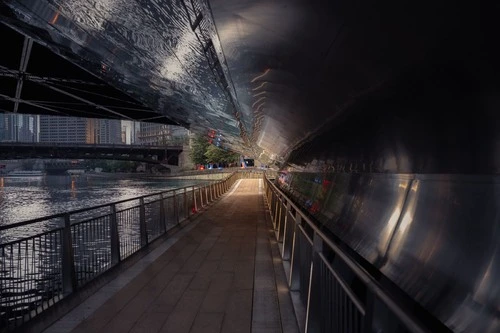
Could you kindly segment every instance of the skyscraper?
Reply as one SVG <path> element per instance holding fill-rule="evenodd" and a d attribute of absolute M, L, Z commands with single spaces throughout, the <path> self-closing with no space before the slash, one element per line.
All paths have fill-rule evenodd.
<path fill-rule="evenodd" d="M 38 142 L 38 128 L 39 116 L 37 115 L 16 114 L 12 113 L 7 113 L 5 114 L 1 114 L 0 119 L 0 141 L 15 142 Z"/>
<path fill-rule="evenodd" d="M 84 118 L 56 116 L 40 115 L 40 142 L 61 143 L 94 143 L 95 141 L 93 128 L 94 129 L 92 120 Z"/>
<path fill-rule="evenodd" d="M 138 139 L 139 143 L 143 145 L 171 145 L 182 144 L 187 138 L 188 131 L 184 128 L 179 126 L 167 125 L 163 124 L 140 122 L 140 129 Z"/>
<path fill-rule="evenodd" d="M 122 130 L 121 125 L 121 121 L 119 120 L 98 119 L 94 119 L 95 127 L 94 125 L 95 133 L 95 138 L 94 142 L 100 144 L 119 144 L 123 143 L 122 138 L 121 132 Z"/>

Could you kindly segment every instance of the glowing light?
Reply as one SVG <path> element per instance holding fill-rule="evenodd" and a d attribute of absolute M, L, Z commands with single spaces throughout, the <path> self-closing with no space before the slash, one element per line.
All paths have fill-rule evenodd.
<path fill-rule="evenodd" d="M 260 112 L 261 110 L 260 109 L 264 106 L 265 102 L 264 102 L 255 108 L 255 112 Z"/>
<path fill-rule="evenodd" d="M 265 96 L 260 98 L 255 102 L 253 103 L 252 108 L 256 107 L 254 106 L 256 105 L 267 98 L 267 96 L 266 98 Z"/>
<path fill-rule="evenodd" d="M 57 12 L 56 13 L 50 22 L 50 24 L 54 25 L 57 21 L 60 14 L 61 13 Z"/>
<path fill-rule="evenodd" d="M 393 235 L 395 228 L 400 216 L 402 210 L 401 206 L 403 205 L 399 204 L 398 205 L 394 210 L 386 225 L 381 233 L 382 237 L 378 247 L 381 254 L 385 253 L 392 235 Z"/>
<path fill-rule="evenodd" d="M 71 183 L 71 196 L 72 198 L 76 198 L 76 183 L 75 179 L 72 178 Z"/>
<path fill-rule="evenodd" d="M 411 190 L 415 192 L 417 191 L 419 186 L 419 182 L 418 180 L 414 180 L 414 181 L 411 187 Z"/>
<path fill-rule="evenodd" d="M 256 97 L 263 94 L 266 94 L 266 91 L 263 91 L 259 93 L 253 95 L 253 97 Z"/>
<path fill-rule="evenodd" d="M 266 81 L 264 82 L 259 86 L 251 90 L 254 91 L 255 91 L 264 87 L 268 82 Z"/>
<path fill-rule="evenodd" d="M 401 233 L 404 233 L 409 226 L 413 220 L 411 213 L 407 212 L 406 212 L 402 220 L 400 225 L 400 229 Z"/>
<path fill-rule="evenodd" d="M 265 76 L 270 70 L 271 69 L 266 69 L 263 74 L 260 75 L 256 77 L 251 81 L 252 83 L 261 78 Z"/>

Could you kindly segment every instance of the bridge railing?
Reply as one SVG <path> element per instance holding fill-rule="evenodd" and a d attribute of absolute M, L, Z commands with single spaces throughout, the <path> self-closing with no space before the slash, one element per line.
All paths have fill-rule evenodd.
<path fill-rule="evenodd" d="M 238 178 L 251 176 L 240 172 L 234 172 L 224 179 L 208 184 L 185 187 L 93 207 L 50 216 L 0 227 L 0 332 L 9 332 L 17 329 L 64 298 L 86 285 L 90 281 L 118 264 L 197 213 L 228 190 Z"/>
<path fill-rule="evenodd" d="M 265 194 L 272 220 L 274 230 L 286 271 L 288 283 L 291 291 L 300 295 L 300 303 L 304 314 L 303 318 L 298 318 L 304 332 L 431 332 L 424 322 L 414 317 L 411 307 L 405 306 L 396 300 L 389 291 L 383 289 L 372 276 L 322 231 L 315 222 L 311 219 L 277 187 L 269 179 L 265 179 Z"/>

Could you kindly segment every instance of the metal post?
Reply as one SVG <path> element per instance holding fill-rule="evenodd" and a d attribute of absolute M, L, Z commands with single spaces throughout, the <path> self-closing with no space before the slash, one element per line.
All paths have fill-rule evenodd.
<path fill-rule="evenodd" d="M 196 192 L 194 186 L 192 187 L 193 201 L 194 209 L 193 214 L 195 214 L 198 210 L 197 202 L 196 197 Z"/>
<path fill-rule="evenodd" d="M 280 242 L 282 241 L 280 232 L 282 228 L 282 219 L 284 203 L 281 201 L 280 201 L 278 209 L 277 219 L 275 231 L 276 238 L 278 242 Z M 284 199 L 285 198 L 281 199 L 284 200 Z"/>
<path fill-rule="evenodd" d="M 297 215 L 294 225 L 294 230 L 293 234 L 292 247 L 291 259 L 290 268 L 290 278 L 289 282 L 290 290 L 295 291 L 300 290 L 300 279 L 299 264 L 300 266 L 299 259 L 300 253 L 299 236 L 300 230 L 298 227 L 301 223 L 301 216 Z"/>
<path fill-rule="evenodd" d="M 199 189 L 200 203 L 200 208 L 204 207 L 205 205 L 203 199 L 203 194 L 202 187 L 199 187 L 198 191 Z"/>
<path fill-rule="evenodd" d="M 323 250 L 323 241 L 315 231 L 313 238 L 312 253 L 312 260 L 310 270 L 310 275 L 307 301 L 306 316 L 306 332 L 319 332 L 321 329 L 320 319 L 321 321 L 321 306 L 320 302 L 321 292 L 321 281 L 320 272 L 321 258 L 319 255 Z"/>
<path fill-rule="evenodd" d="M 280 203 L 280 199 L 278 194 L 275 194 L 276 200 L 276 201 L 274 212 L 274 217 L 273 222 L 274 230 L 276 230 L 278 226 L 279 220 L 278 222 L 279 211 Z"/>
<path fill-rule="evenodd" d="M 148 243 L 148 239 L 146 222 L 145 211 L 145 207 L 144 198 L 139 198 L 140 204 L 140 231 L 141 247 L 145 247 Z"/>
<path fill-rule="evenodd" d="M 189 209 L 187 199 L 187 188 L 184 188 L 183 199 L 184 197 L 184 215 L 185 213 L 184 217 L 186 218 L 189 217 Z"/>
<path fill-rule="evenodd" d="M 76 273 L 75 271 L 74 254 L 72 240 L 71 229 L 70 214 L 65 214 L 63 218 L 64 220 L 64 227 L 62 233 L 62 271 L 63 293 L 67 295 L 75 291 L 77 287 Z"/>
<path fill-rule="evenodd" d="M 179 224 L 179 216 L 178 205 L 176 192 L 174 189 L 173 194 L 174 212 L 174 216 L 176 224 Z"/>
<path fill-rule="evenodd" d="M 286 208 L 286 212 L 284 228 L 283 235 L 282 254 L 283 260 L 289 260 L 290 258 L 291 248 L 290 244 L 291 240 L 289 236 L 290 234 L 289 229 L 292 228 L 292 222 L 293 218 L 291 216 L 291 206 L 290 202 L 287 202 Z"/>
<path fill-rule="evenodd" d="M 280 224 L 279 237 L 278 242 L 280 242 L 284 243 L 285 239 L 286 228 L 288 217 L 288 213 L 290 210 L 291 206 L 289 201 L 287 200 L 285 204 L 284 202 L 283 208 L 284 206 L 284 211 L 282 208 L 280 219 Z"/>
<path fill-rule="evenodd" d="M 110 232 L 111 254 L 111 262 L 112 266 L 113 266 L 119 263 L 121 259 L 120 256 L 120 250 L 119 237 L 117 221 L 116 205 L 111 203 L 110 208 Z"/>
<path fill-rule="evenodd" d="M 160 221 L 162 221 L 163 229 L 163 233 L 166 233 L 167 229 L 167 222 L 166 215 L 167 217 L 165 206 L 165 201 L 163 193 L 160 193 Z"/>

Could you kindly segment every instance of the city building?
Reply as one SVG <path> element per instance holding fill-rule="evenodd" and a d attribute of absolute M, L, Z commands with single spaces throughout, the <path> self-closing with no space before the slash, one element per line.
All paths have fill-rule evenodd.
<path fill-rule="evenodd" d="M 56 116 L 40 115 L 40 142 L 47 143 L 47 142 L 54 143 L 95 143 L 95 125 L 93 119 L 70 117 Z"/>
<path fill-rule="evenodd" d="M 182 127 L 178 126 L 169 125 L 153 123 L 141 122 L 139 128 L 137 139 L 137 143 L 143 145 L 180 145 L 187 144 L 188 136 L 188 130 Z"/>
<path fill-rule="evenodd" d="M 120 144 L 124 143 L 122 136 L 122 131 L 121 120 L 96 119 L 93 119 L 94 125 L 94 143 L 101 144 Z"/>
<path fill-rule="evenodd" d="M 0 141 L 7 142 L 38 142 L 38 138 L 39 116 L 35 115 L 17 114 L 9 113 L 5 113 L 0 116 Z"/>

